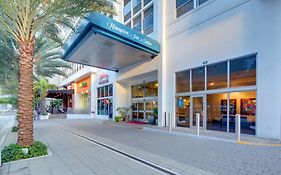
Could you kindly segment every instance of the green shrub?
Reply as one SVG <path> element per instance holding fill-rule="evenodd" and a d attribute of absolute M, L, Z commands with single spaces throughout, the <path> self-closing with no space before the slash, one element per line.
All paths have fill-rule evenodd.
<path fill-rule="evenodd" d="M 14 126 L 12 129 L 12 132 L 18 132 L 19 129 L 18 126 Z"/>
<path fill-rule="evenodd" d="M 3 163 L 4 163 L 17 160 L 29 158 L 36 157 L 40 156 L 47 155 L 47 146 L 43 144 L 43 143 L 39 141 L 35 141 L 30 147 L 21 147 L 20 145 L 16 144 L 11 144 L 7 146 L 5 146 L 3 150 L 0 152 L 2 153 L 1 158 Z M 24 155 L 22 151 L 22 148 L 28 148 L 28 154 Z"/>
<path fill-rule="evenodd" d="M 114 118 L 115 122 L 120 122 L 124 120 L 124 117 L 122 116 L 115 116 L 115 120 Z"/>

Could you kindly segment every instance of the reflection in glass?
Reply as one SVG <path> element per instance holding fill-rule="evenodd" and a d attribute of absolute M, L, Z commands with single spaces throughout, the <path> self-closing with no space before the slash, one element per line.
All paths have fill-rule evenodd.
<path fill-rule="evenodd" d="M 193 69 L 192 72 L 192 91 L 198 91 L 205 90 L 205 67 L 201 67 L 199 68 Z"/>
<path fill-rule="evenodd" d="M 186 97 L 177 97 L 176 100 L 176 120 L 177 126 L 184 127 L 190 127 L 190 97 L 188 96 L 184 96 Z"/>
<path fill-rule="evenodd" d="M 227 62 L 222 62 L 224 63 L 220 63 L 207 66 L 207 77 L 208 85 L 207 83 L 208 89 L 208 90 L 212 89 L 227 88 Z"/>
<path fill-rule="evenodd" d="M 141 7 L 141 2 L 143 1 L 139 0 L 134 0 L 133 3 L 133 13 L 135 14 L 140 11 Z"/>
<path fill-rule="evenodd" d="M 111 83 L 109 86 L 109 92 L 108 96 L 113 96 L 113 85 Z"/>
<path fill-rule="evenodd" d="M 156 81 L 154 82 L 153 83 L 153 96 L 158 96 L 158 82 Z"/>
<path fill-rule="evenodd" d="M 241 133 L 255 135 L 256 127 L 256 92 L 254 91 L 250 91 L 248 92 L 234 92 L 230 93 L 230 99 L 236 99 L 237 103 L 237 113 L 241 115 Z M 235 115 L 230 115 L 230 132 L 235 132 Z"/>
<path fill-rule="evenodd" d="M 132 112 L 132 119 L 135 121 L 139 120 L 138 119 L 138 112 Z"/>
<path fill-rule="evenodd" d="M 105 88 L 104 92 L 105 90 L 105 95 L 103 96 L 107 97 L 108 95 L 108 86 L 103 87 Z"/>
<path fill-rule="evenodd" d="M 153 96 L 153 84 L 151 81 L 150 83 L 146 83 L 146 88 L 145 86 L 146 92 L 146 96 Z"/>
<path fill-rule="evenodd" d="M 137 95 L 138 93 L 137 98 L 140 98 L 145 97 L 145 91 L 144 93 L 145 89 L 144 90 L 145 86 L 144 88 L 145 85 L 143 84 L 139 84 L 141 85 L 137 85 Z"/>
<path fill-rule="evenodd" d="M 129 0 L 125 0 L 124 3 L 124 16 L 126 16 L 131 10 L 131 1 Z"/>
<path fill-rule="evenodd" d="M 138 105 L 138 110 L 139 110 L 143 111 L 144 109 L 144 102 L 139 102 Z"/>
<path fill-rule="evenodd" d="M 202 128 L 203 124 L 203 116 L 204 118 L 203 114 L 204 116 L 203 107 L 203 97 L 193 97 L 193 126 L 196 126 L 196 114 L 199 113 L 200 115 L 200 125 Z"/>
<path fill-rule="evenodd" d="M 176 0 L 177 18 L 178 17 L 179 17 L 188 12 L 189 11 L 191 11 L 194 7 L 194 0 Z"/>
<path fill-rule="evenodd" d="M 144 112 L 139 112 L 138 115 L 138 120 L 140 120 L 144 119 Z"/>
<path fill-rule="evenodd" d="M 113 118 L 113 99 L 109 99 L 109 118 Z"/>
<path fill-rule="evenodd" d="M 207 129 L 212 130 L 223 131 L 227 131 L 227 93 L 224 93 L 220 94 L 211 94 L 207 95 Z M 236 108 L 236 104 L 233 104 L 235 107 Z"/>
<path fill-rule="evenodd" d="M 141 15 L 140 15 L 134 19 L 133 22 L 133 30 L 138 31 L 136 32 L 141 32 L 142 26 L 141 19 Z"/>
<path fill-rule="evenodd" d="M 152 111 L 152 102 L 151 101 L 147 101 L 146 104 L 146 111 Z"/>
<path fill-rule="evenodd" d="M 199 0 L 199 5 L 200 5 L 208 1 L 209 0 Z"/>
<path fill-rule="evenodd" d="M 101 96 L 100 97 L 101 89 L 102 88 L 97 88 L 97 95 L 99 99 Z"/>
<path fill-rule="evenodd" d="M 139 103 L 135 102 L 133 103 L 132 104 L 132 110 L 135 111 L 138 109 L 138 104 Z"/>
<path fill-rule="evenodd" d="M 190 70 L 185 71 L 176 73 L 176 91 L 177 93 L 190 92 Z"/>
<path fill-rule="evenodd" d="M 158 102 L 156 101 L 151 102 L 153 103 L 153 109 L 158 108 Z"/>
<path fill-rule="evenodd" d="M 253 57 L 248 57 L 234 60 L 230 61 L 230 87 L 234 87 L 247 86 L 256 85 L 256 56 L 251 56 Z"/>
<path fill-rule="evenodd" d="M 104 97 L 105 93 L 104 94 L 105 90 L 104 92 L 104 87 L 99 88 L 101 89 L 100 97 Z"/>

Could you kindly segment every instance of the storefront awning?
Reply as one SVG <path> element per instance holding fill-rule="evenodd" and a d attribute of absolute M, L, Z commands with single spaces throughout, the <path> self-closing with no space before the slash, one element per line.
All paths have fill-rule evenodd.
<path fill-rule="evenodd" d="M 74 94 L 74 90 L 72 89 L 70 90 L 48 90 L 47 95 L 46 97 L 48 98 L 52 98 L 61 99 L 64 97 L 62 96 Z"/>
<path fill-rule="evenodd" d="M 82 64 L 110 70 L 117 71 L 121 69 L 137 63 L 142 61 L 151 59 L 158 55 L 160 51 L 160 47 L 159 43 L 145 35 L 136 32 L 130 28 L 116 21 L 101 14 L 97 13 L 92 13 L 88 18 L 88 20 L 81 23 L 78 30 L 78 33 L 73 35 L 66 44 L 64 48 L 65 52 L 64 55 L 64 59 L 68 61 Z"/>

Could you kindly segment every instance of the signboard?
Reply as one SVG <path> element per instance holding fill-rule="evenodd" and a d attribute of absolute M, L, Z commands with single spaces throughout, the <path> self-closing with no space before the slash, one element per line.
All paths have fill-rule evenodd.
<path fill-rule="evenodd" d="M 80 83 L 79 87 L 80 85 L 80 88 L 83 88 L 88 86 L 88 83 L 87 82 L 84 82 Z"/>
<path fill-rule="evenodd" d="M 103 74 L 100 74 L 99 79 L 99 84 L 104 84 L 109 82 L 109 75 L 105 73 L 101 73 Z"/>

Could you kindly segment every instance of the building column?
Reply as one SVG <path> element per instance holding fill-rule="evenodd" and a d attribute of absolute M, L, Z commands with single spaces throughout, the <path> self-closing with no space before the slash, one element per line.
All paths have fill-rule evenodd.
<path fill-rule="evenodd" d="M 166 10 L 166 1 L 158 0 L 153 4 L 156 6 L 154 14 L 159 15 L 155 18 L 155 24 L 159 24 L 158 25 L 154 25 L 158 28 L 155 30 L 159 32 L 157 34 L 158 36 L 158 41 L 160 42 L 161 46 L 159 58 L 158 77 L 158 85 L 159 83 L 158 90 L 158 126 L 164 126 L 165 124 L 165 120 L 164 115 L 165 117 L 165 112 L 168 113 L 172 113 L 168 111 L 167 110 L 166 99 L 167 91 L 166 87 L 167 79 L 167 71 L 166 67 L 167 57 L 166 51 L 167 52 L 166 46 L 167 42 L 166 35 L 166 15 L 167 17 Z"/>

